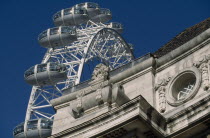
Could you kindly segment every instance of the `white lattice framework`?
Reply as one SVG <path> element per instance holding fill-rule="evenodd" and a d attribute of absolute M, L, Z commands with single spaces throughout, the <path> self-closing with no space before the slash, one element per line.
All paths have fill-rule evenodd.
<path fill-rule="evenodd" d="M 45 118 L 52 119 L 54 115 L 53 110 L 49 101 L 62 95 L 62 89 L 73 86 L 79 83 L 81 78 L 83 68 L 85 63 L 89 62 L 96 59 L 110 67 L 110 69 L 114 69 L 120 66 L 129 62 L 133 59 L 133 55 L 129 45 L 125 42 L 123 38 L 114 30 L 110 28 L 106 25 L 101 23 L 95 23 L 90 21 L 85 25 L 77 27 L 77 32 L 78 40 L 71 44 L 67 46 L 61 47 L 54 49 L 48 49 L 42 61 L 42 63 L 52 62 L 56 62 L 65 64 L 68 69 L 67 80 L 59 82 L 53 86 L 47 86 L 43 87 L 33 86 L 30 97 L 29 101 L 25 120 L 25 124 L 27 124 L 28 120 L 39 118 Z"/>

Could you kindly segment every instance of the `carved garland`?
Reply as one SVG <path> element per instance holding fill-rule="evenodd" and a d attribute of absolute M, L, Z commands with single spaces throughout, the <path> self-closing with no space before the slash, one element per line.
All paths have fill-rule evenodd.
<path fill-rule="evenodd" d="M 210 66 L 209 68 L 210 62 L 210 53 L 209 55 L 205 55 L 200 58 L 199 59 L 198 61 L 193 64 L 193 66 L 197 67 L 200 71 L 202 75 L 202 82 L 203 88 L 204 90 L 208 90 L 210 88 L 209 75 L 209 70 Z M 166 109 L 166 87 L 168 83 L 171 79 L 171 77 L 166 78 L 168 79 L 161 79 L 155 87 L 155 89 L 158 93 L 159 105 L 159 111 L 162 113 L 164 113 Z"/>
<path fill-rule="evenodd" d="M 210 55 L 205 55 L 201 57 L 201 59 L 200 57 L 198 61 L 193 64 L 194 66 L 198 68 L 201 72 L 202 76 L 202 80 L 203 88 L 204 90 L 208 90 L 210 86 L 209 81 L 209 67 Z"/>
<path fill-rule="evenodd" d="M 166 78 L 168 79 L 161 79 L 155 87 L 155 90 L 158 91 L 159 101 L 159 111 L 162 113 L 164 113 L 166 109 L 166 87 L 168 83 L 171 79 L 171 77 Z"/>
<path fill-rule="evenodd" d="M 77 98 L 77 103 L 76 107 L 79 113 L 81 113 L 83 109 L 82 104 L 82 98 L 84 94 L 84 91 L 83 91 L 79 92 L 80 93 L 76 96 Z"/>

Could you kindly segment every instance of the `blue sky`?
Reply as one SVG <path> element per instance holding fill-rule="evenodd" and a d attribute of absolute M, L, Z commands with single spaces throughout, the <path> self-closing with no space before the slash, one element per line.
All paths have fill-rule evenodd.
<path fill-rule="evenodd" d="M 46 50 L 45 48 L 40 47 L 37 41 L 37 36 L 43 31 L 54 26 L 52 20 L 52 15 L 63 8 L 69 8 L 77 3 L 86 2 L 82 0 L 6 0 L 2 0 L 0 3 L 1 21 L 0 19 L 1 33 L 0 41 L 1 40 L 1 78 L 1 98 L 0 102 L 1 106 L 0 121 L 0 138 L 12 138 L 12 129 L 18 124 L 24 121 L 27 106 L 31 90 L 31 86 L 25 83 L 23 77 L 24 71 L 35 64 L 40 63 Z M 138 57 L 150 52 L 153 52 L 166 43 L 183 30 L 210 17 L 210 0 L 150 0 L 146 1 L 140 0 L 91 0 L 94 2 L 99 3 L 101 7 L 108 8 L 112 11 L 113 17 L 112 21 L 123 23 L 125 29 L 123 35 L 126 41 L 133 44 L 135 49 L 135 56 Z"/>

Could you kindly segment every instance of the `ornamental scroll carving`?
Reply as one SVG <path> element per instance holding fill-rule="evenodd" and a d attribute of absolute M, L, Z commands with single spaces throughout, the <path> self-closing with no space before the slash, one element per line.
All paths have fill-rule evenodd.
<path fill-rule="evenodd" d="M 171 77 L 166 78 L 168 79 L 161 79 L 155 87 L 155 89 L 158 93 L 159 108 L 159 111 L 162 113 L 164 113 L 166 109 L 166 87 L 168 83 L 171 79 Z"/>
<path fill-rule="evenodd" d="M 201 57 L 200 57 L 198 61 L 193 64 L 194 66 L 200 69 L 202 76 L 202 80 L 203 88 L 204 90 L 208 90 L 210 86 L 209 81 L 209 65 L 210 55 L 206 55 Z"/>

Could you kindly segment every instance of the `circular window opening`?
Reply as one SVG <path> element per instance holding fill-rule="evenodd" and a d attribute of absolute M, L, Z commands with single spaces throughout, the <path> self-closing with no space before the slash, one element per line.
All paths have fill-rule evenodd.
<path fill-rule="evenodd" d="M 178 72 L 177 73 L 168 84 L 166 96 L 168 104 L 172 105 L 173 106 L 177 106 L 186 102 L 193 98 L 195 96 L 199 89 L 201 84 L 201 75 L 200 71 L 196 68 L 195 67 L 191 67 L 189 68 L 185 68 L 185 69 Z"/>
<path fill-rule="evenodd" d="M 184 100 L 187 96 L 193 92 L 194 87 L 196 83 L 196 77 L 194 73 L 192 72 L 188 72 L 182 75 L 178 78 L 177 79 L 174 83 L 172 87 L 172 93 L 171 93 L 173 98 L 176 100 L 181 101 L 179 100 Z"/>

